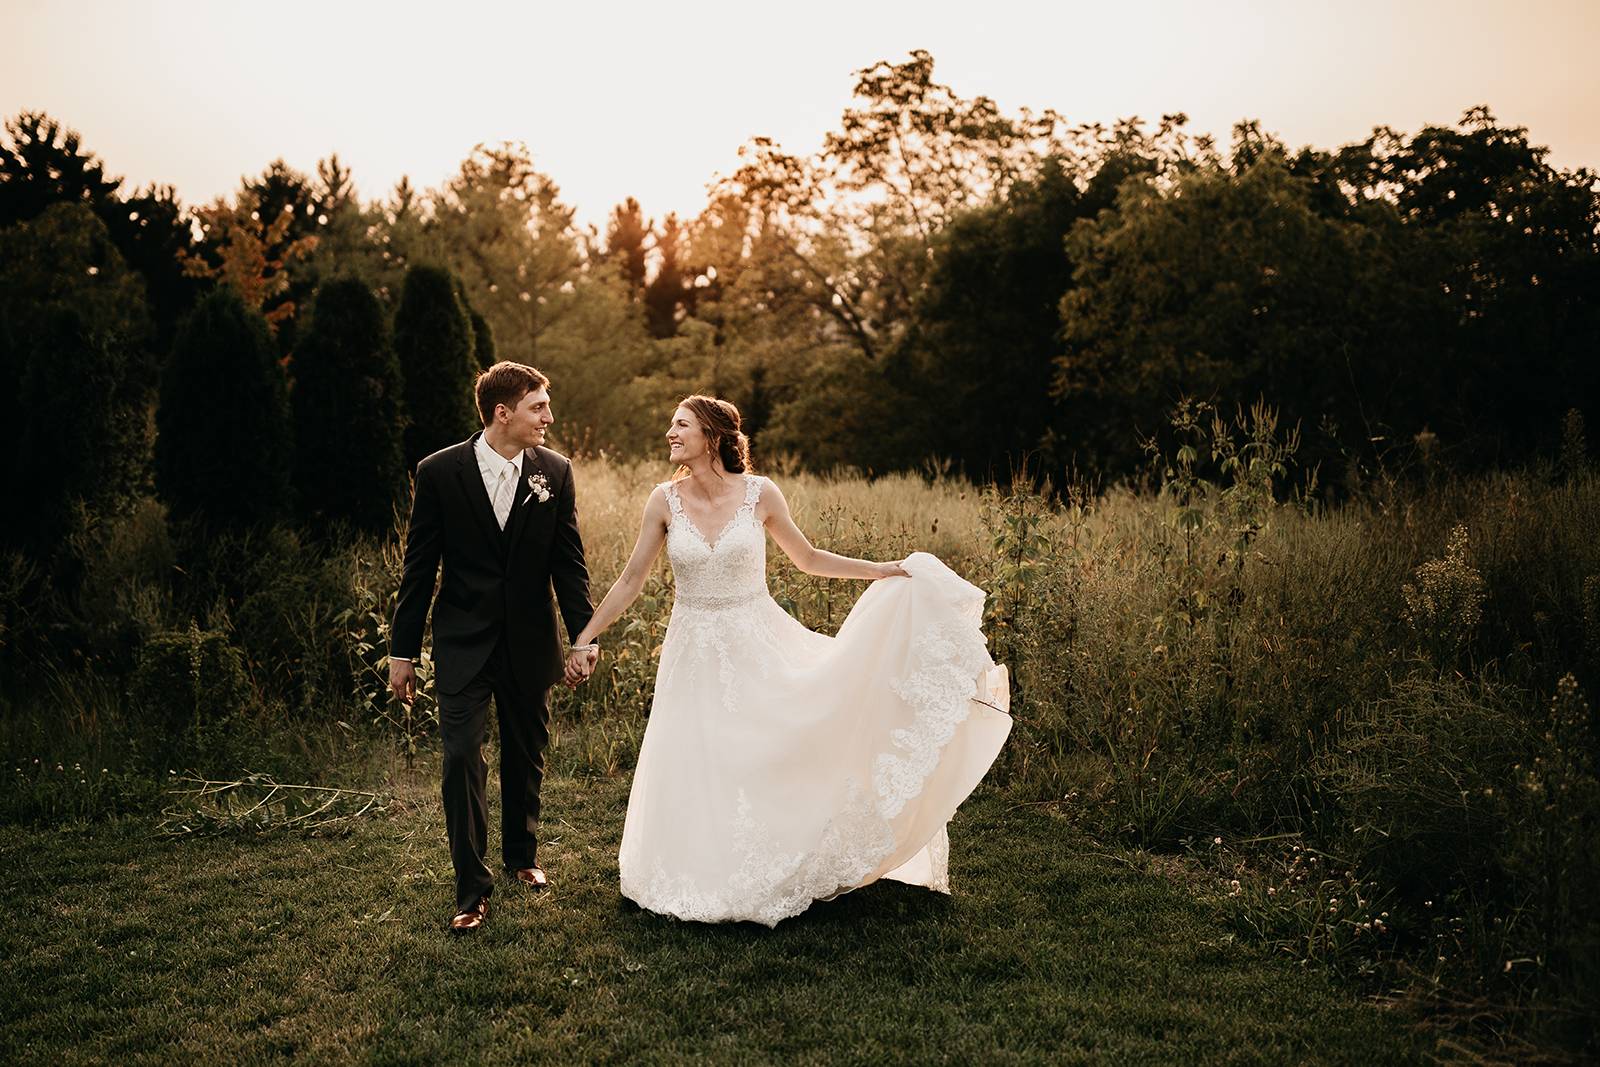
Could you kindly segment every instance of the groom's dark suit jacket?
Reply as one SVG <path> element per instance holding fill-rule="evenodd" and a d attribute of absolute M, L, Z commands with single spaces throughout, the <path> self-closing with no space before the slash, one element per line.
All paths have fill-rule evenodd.
<path fill-rule="evenodd" d="M 439 693 L 459 693 L 477 676 L 503 634 L 518 682 L 529 691 L 545 689 L 563 677 L 563 656 L 556 616 L 557 601 L 570 637 L 576 637 L 592 616 L 587 573 L 577 521 L 571 464 L 563 455 L 539 446 L 524 451 L 516 501 L 504 531 L 500 530 L 474 454 L 475 433 L 471 439 L 427 456 L 417 467 L 412 511 L 406 541 L 403 573 L 391 634 L 391 655 L 414 660 L 420 651 L 429 604 L 433 600 L 433 659 Z M 542 474 L 551 497 L 543 502 L 530 486 L 530 478 Z M 435 578 L 442 560 L 443 574 L 434 600 Z"/>

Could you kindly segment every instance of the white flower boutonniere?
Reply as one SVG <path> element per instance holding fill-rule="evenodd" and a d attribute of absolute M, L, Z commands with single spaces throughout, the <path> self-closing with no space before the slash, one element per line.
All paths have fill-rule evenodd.
<path fill-rule="evenodd" d="M 540 472 L 528 476 L 527 482 L 531 492 L 542 503 L 550 501 L 552 494 L 545 475 Z"/>

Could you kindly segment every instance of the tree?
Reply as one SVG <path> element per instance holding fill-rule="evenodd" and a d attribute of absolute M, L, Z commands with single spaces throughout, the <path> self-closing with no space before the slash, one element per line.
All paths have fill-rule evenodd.
<path fill-rule="evenodd" d="M 146 416 L 153 376 L 146 354 L 150 325 L 140 278 L 123 263 L 105 227 L 86 204 L 55 204 L 34 218 L 0 231 L 0 404 L 0 461 L 6 474 L 6 497 L 28 502 L 7 527 L 10 532 L 43 548 L 64 530 L 66 516 L 77 502 L 86 505 L 91 515 L 110 510 L 145 488 L 149 450 Z"/>
<path fill-rule="evenodd" d="M 291 363 L 294 379 L 291 396 L 295 430 L 295 484 L 300 512 L 315 522 L 347 521 L 360 530 L 379 533 L 392 527 L 394 506 L 405 484 L 404 425 L 401 407 L 402 379 L 381 305 L 365 284 L 358 279 L 339 279 L 324 284 L 316 293 L 312 317 Z"/>
<path fill-rule="evenodd" d="M 498 357 L 540 366 L 539 345 L 543 334 L 573 305 L 569 298 L 577 284 L 583 262 L 570 208 L 561 203 L 557 185 L 534 167 L 525 145 L 507 143 L 492 147 L 478 145 L 457 174 L 431 199 L 430 235 L 444 255 L 442 262 L 459 275 L 470 303 L 490 323 Z"/>
<path fill-rule="evenodd" d="M 1221 169 L 1198 170 L 1166 184 L 1150 177 L 1125 183 L 1115 209 L 1079 223 L 1068 243 L 1075 283 L 1059 302 L 1065 351 L 1059 359 L 1055 385 L 1071 435 L 1064 444 L 1114 472 L 1126 472 L 1138 458 L 1133 431 L 1154 429 L 1173 402 L 1188 395 L 1243 403 L 1263 394 L 1290 419 L 1360 428 L 1363 398 L 1407 392 L 1403 380 L 1416 369 L 1403 331 L 1407 314 L 1427 316 L 1426 297 L 1398 274 L 1382 232 L 1357 223 L 1325 218 L 1313 210 L 1309 183 L 1289 173 L 1280 156 L 1268 154 L 1236 176 Z"/>
<path fill-rule="evenodd" d="M 620 276 L 637 298 L 645 290 L 647 245 L 652 229 L 651 224 L 644 219 L 639 203 L 632 197 L 628 197 L 624 204 L 615 207 L 608 223 L 603 258 L 615 264 Z"/>
<path fill-rule="evenodd" d="M 290 263 L 309 254 L 316 245 L 316 236 L 290 237 L 297 223 L 292 209 L 267 212 L 258 193 L 247 188 L 239 193 L 234 205 L 219 197 L 211 206 L 195 210 L 205 238 L 201 251 L 181 257 L 188 275 L 225 284 L 252 310 L 262 314 L 270 333 L 295 316 L 298 305 L 291 297 Z"/>
<path fill-rule="evenodd" d="M 395 319 L 394 346 L 404 384 L 404 407 L 410 419 L 405 434 L 405 453 L 408 470 L 434 451 L 463 440 L 481 426 L 472 389 L 477 370 L 470 319 L 457 292 L 456 283 L 446 269 L 422 264 L 407 271 Z"/>
<path fill-rule="evenodd" d="M 695 291 L 687 271 L 685 230 L 675 214 L 668 213 L 653 238 L 660 257 L 656 273 L 647 285 L 644 295 L 648 325 L 651 335 L 659 339 L 672 337 L 676 334 L 681 316 L 693 315 Z"/>
<path fill-rule="evenodd" d="M 1060 347 L 1058 301 L 1072 284 L 1072 266 L 1063 244 L 1074 223 L 1116 195 L 1091 183 L 1089 193 L 1081 192 L 1063 166 L 1048 166 L 1036 177 L 1017 182 L 1005 198 L 955 217 L 934 239 L 928 281 L 915 302 L 911 329 L 904 351 L 916 373 L 905 376 L 918 398 L 914 408 L 924 422 L 928 452 L 950 459 L 971 476 L 1005 478 L 1051 436 L 1056 410 L 1050 391 Z"/>
<path fill-rule="evenodd" d="M 193 237 L 171 187 L 152 186 L 125 198 L 118 195 L 122 180 L 106 176 L 102 162 L 82 148 L 79 135 L 40 112 L 24 112 L 6 124 L 7 140 L 0 144 L 0 228 L 36 218 L 54 205 L 75 204 L 88 207 L 103 221 L 124 261 L 144 277 L 154 321 L 153 349 L 158 352 L 168 351 L 177 320 L 198 295 L 199 285 L 183 273 L 178 258 L 192 250 Z"/>
<path fill-rule="evenodd" d="M 37 217 L 53 204 L 82 203 L 97 211 L 107 202 L 115 199 L 122 180 L 106 176 L 102 163 L 92 154 L 81 150 L 80 134 L 65 128 L 42 112 L 23 112 L 5 124 L 9 143 L 0 143 L 0 228 Z"/>
<path fill-rule="evenodd" d="M 199 516 L 224 526 L 252 526 L 282 518 L 288 511 L 293 453 L 291 421 L 284 378 L 265 319 L 228 285 L 222 285 L 201 301 L 180 326 L 174 348 L 162 375 L 155 455 L 158 490 L 176 516 Z"/>

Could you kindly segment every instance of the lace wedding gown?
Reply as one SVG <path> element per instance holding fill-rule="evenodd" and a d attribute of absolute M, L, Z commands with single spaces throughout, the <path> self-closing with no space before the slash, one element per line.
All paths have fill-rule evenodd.
<path fill-rule="evenodd" d="M 930 555 L 916 552 L 903 565 L 912 577 L 880 580 L 868 586 L 834 638 L 808 630 L 785 612 L 767 593 L 764 529 L 753 513 L 766 479 L 747 474 L 744 503 L 710 544 L 686 516 L 674 485 L 664 486 L 671 513 L 666 545 L 677 593 L 660 657 L 654 701 L 635 771 L 619 856 L 621 892 L 648 910 L 689 920 L 776 923 L 822 900 L 885 877 L 949 893 L 947 821 L 991 765 L 1009 731 L 1007 674 L 990 659 L 980 625 L 984 594 Z"/>

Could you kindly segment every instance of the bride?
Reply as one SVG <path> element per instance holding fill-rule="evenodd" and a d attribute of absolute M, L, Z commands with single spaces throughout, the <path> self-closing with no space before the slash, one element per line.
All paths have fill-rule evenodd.
<path fill-rule="evenodd" d="M 738 410 L 727 401 L 696 395 L 679 404 L 666 435 L 677 475 L 651 492 L 631 559 L 573 646 L 567 669 L 569 684 L 587 677 L 599 655 L 595 640 L 636 599 L 664 544 L 675 581 L 675 601 L 660 656 L 653 704 L 635 771 L 619 855 L 621 892 L 649 911 L 689 920 L 776 923 L 826 899 L 885 877 L 948 893 L 946 822 L 988 769 L 1010 729 L 1006 672 L 991 661 L 979 626 L 984 595 L 925 552 L 898 563 L 874 563 L 817 549 L 797 527 L 778 485 L 752 473 Z M 804 628 L 771 598 L 765 582 L 766 535 L 803 571 L 823 577 L 874 580 L 833 638 Z"/>

